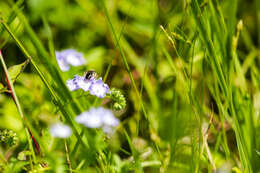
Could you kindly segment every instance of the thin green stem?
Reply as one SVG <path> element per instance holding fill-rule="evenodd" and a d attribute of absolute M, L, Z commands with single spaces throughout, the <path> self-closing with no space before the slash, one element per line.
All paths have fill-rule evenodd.
<path fill-rule="evenodd" d="M 24 120 L 25 117 L 24 116 L 19 100 L 17 96 L 10 76 L 6 65 L 2 55 L 1 50 L 0 51 L 0 58 L 2 65 L 4 69 L 5 74 L 8 82 L 9 87 L 10 85 L 11 93 L 12 95 L 17 108 L 22 120 L 22 124 L 24 125 L 27 139 L 29 143 L 29 147 L 32 153 L 34 163 L 37 163 L 35 153 L 33 147 L 32 142 L 30 138 L 29 132 L 25 125 L 23 120 Z"/>
<path fill-rule="evenodd" d="M 130 68 L 128 64 L 127 59 L 121 46 L 119 40 L 117 36 L 113 25 L 108 13 L 108 11 L 105 4 L 104 0 L 102 0 L 102 3 L 105 13 L 106 16 L 111 29 L 113 35 L 116 42 L 116 44 L 119 49 L 121 56 L 123 60 L 124 65 L 127 71 L 130 78 L 132 84 L 137 95 L 139 102 L 140 100 L 141 107 L 145 117 L 146 118 L 149 120 L 149 117 L 147 115 L 143 102 L 142 98 L 137 87 L 132 74 Z"/>

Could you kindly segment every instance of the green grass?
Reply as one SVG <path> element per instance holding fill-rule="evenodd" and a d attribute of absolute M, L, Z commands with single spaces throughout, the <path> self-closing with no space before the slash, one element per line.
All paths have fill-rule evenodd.
<path fill-rule="evenodd" d="M 148 1 L 126 0 L 117 1 L 65 0 L 37 0 L 16 0 L 0 1 L 0 49 L 2 53 L 0 75 L 0 130 L 8 129 L 16 132 L 19 140 L 13 147 L 0 142 L 0 172 L 12 173 L 19 172 L 132 172 L 218 172 L 255 173 L 260 172 L 260 132 L 260 120 L 259 116 L 260 106 L 260 8 L 258 0 L 252 2 L 233 0 L 226 1 L 218 0 L 196 0 L 182 1 L 152 0 Z M 120 89 L 126 98 L 127 106 L 122 110 L 113 112 L 121 121 L 114 134 L 108 136 L 98 129 L 89 129 L 78 124 L 74 120 L 75 116 L 93 106 L 103 106 L 113 110 L 112 102 L 109 98 L 101 99 L 93 97 L 81 91 L 69 91 L 66 85 L 66 80 L 70 79 L 76 74 L 82 75 L 84 71 L 94 69 L 111 87 Z M 88 63 L 84 66 L 71 68 L 68 72 L 61 72 L 56 60 L 54 51 L 73 48 L 83 53 Z M 54 122 L 62 122 L 69 125 L 73 131 L 72 136 L 67 139 L 52 138 L 48 129 Z M 40 147 L 40 154 L 27 130 L 29 129 Z M 16 70 L 15 77 L 9 67 Z M 13 66 L 25 62 L 30 64 L 24 65 Z M 21 159 L 23 152 L 27 156 Z"/>

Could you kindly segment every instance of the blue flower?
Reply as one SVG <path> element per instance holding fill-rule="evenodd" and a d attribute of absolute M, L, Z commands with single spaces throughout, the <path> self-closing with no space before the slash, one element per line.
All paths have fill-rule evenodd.
<path fill-rule="evenodd" d="M 75 118 L 76 122 L 90 128 L 100 128 L 102 127 L 104 132 L 111 132 L 112 128 L 118 126 L 120 122 L 113 114 L 113 112 L 109 110 L 102 107 L 98 107 L 100 108 L 91 108 L 89 111 L 85 112 L 82 113 Z"/>
<path fill-rule="evenodd" d="M 83 56 L 83 54 L 76 51 L 72 49 L 68 49 L 60 52 L 58 51 L 55 52 L 57 61 L 59 66 L 62 71 L 68 71 L 70 67 L 70 65 L 75 66 L 80 66 L 86 63 L 86 61 Z"/>
<path fill-rule="evenodd" d="M 86 77 L 82 76 L 75 75 L 73 79 L 67 80 L 67 82 L 66 83 L 68 88 L 72 91 L 79 89 L 83 89 L 85 91 L 90 91 L 88 92 L 92 95 L 94 95 L 100 98 L 104 98 L 108 92 L 109 93 L 110 93 L 108 85 L 103 82 L 102 79 L 103 78 L 96 79 L 94 78 L 90 80 L 85 79 L 85 78 Z"/>
<path fill-rule="evenodd" d="M 53 137 L 62 138 L 67 138 L 71 135 L 72 131 L 70 127 L 69 126 L 62 124 L 59 123 L 52 125 L 50 129 L 50 132 Z"/>

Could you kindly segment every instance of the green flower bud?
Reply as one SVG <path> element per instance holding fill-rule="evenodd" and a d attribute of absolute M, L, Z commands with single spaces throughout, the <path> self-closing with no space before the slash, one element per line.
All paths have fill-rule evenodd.
<path fill-rule="evenodd" d="M 111 89 L 110 98 L 114 101 L 113 108 L 113 109 L 117 110 L 121 110 L 125 108 L 126 106 L 126 101 L 124 95 L 117 89 L 113 88 Z"/>
<path fill-rule="evenodd" d="M 11 130 L 5 129 L 3 130 L 1 130 L 0 133 L 0 142 L 10 146 L 13 146 L 17 144 L 18 142 L 18 136 L 17 138 L 16 133 Z"/>

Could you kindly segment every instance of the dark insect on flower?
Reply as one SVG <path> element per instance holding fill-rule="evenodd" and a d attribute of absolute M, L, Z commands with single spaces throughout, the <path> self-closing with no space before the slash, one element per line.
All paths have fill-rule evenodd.
<path fill-rule="evenodd" d="M 90 81 L 96 79 L 98 75 L 97 74 L 94 70 L 90 70 L 86 72 L 85 71 L 84 78 L 85 80 Z"/>

